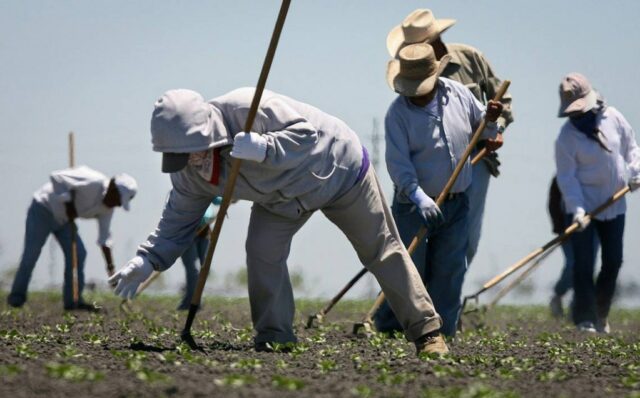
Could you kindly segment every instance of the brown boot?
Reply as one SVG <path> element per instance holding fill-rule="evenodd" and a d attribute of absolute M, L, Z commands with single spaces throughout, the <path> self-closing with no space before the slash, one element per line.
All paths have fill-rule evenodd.
<path fill-rule="evenodd" d="M 433 354 L 439 355 L 443 355 L 449 352 L 447 345 L 439 331 L 435 331 L 427 334 L 421 337 L 417 340 L 415 342 L 418 357 L 424 354 L 430 355 Z"/>

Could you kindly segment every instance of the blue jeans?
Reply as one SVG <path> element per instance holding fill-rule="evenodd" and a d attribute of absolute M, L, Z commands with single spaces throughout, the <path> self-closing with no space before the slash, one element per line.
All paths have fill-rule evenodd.
<path fill-rule="evenodd" d="M 426 287 L 438 314 L 442 317 L 443 323 L 441 331 L 444 335 L 454 336 L 461 306 L 461 292 L 467 267 L 466 257 L 467 239 L 463 238 L 467 236 L 467 222 L 469 207 L 467 196 L 463 193 L 444 203 L 441 207 L 445 220 L 443 224 L 427 233 L 427 239 L 419 244 L 412 255 L 412 259 Z M 423 221 L 413 204 L 399 203 L 394 199 L 392 211 L 396 223 L 403 243 L 408 247 L 414 237 L 423 225 Z M 377 330 L 384 332 L 402 331 L 401 327 L 386 300 L 376 313 L 374 317 Z"/>
<path fill-rule="evenodd" d="M 562 296 L 566 293 L 573 288 L 573 276 L 574 260 L 573 249 L 571 241 L 567 239 L 561 246 L 564 255 L 565 261 L 560 277 L 556 283 L 554 287 L 554 291 L 557 296 Z"/>
<path fill-rule="evenodd" d="M 73 304 L 73 289 L 72 282 L 73 278 L 72 259 L 72 228 L 70 223 L 59 225 L 49 210 L 34 200 L 31 204 L 27 213 L 24 246 L 23 252 L 10 294 L 7 299 L 9 304 L 17 307 L 22 306 L 27 299 L 27 292 L 32 273 L 44 245 L 49 235 L 53 234 L 63 250 L 65 261 L 65 267 L 63 289 L 63 302 L 65 308 L 71 308 Z M 86 251 L 81 238 L 77 234 L 78 282 L 80 303 L 84 286 L 84 265 L 86 257 Z"/>
<path fill-rule="evenodd" d="M 564 255 L 565 261 L 559 280 L 556 283 L 554 287 L 554 293 L 559 296 L 565 295 L 569 290 L 573 289 L 573 271 L 575 262 L 572 241 L 569 239 L 560 245 Z M 593 248 L 593 255 L 595 259 L 599 246 L 599 242 L 597 234 L 593 234 L 594 241 Z M 567 227 L 572 221 L 570 218 Z"/>
<path fill-rule="evenodd" d="M 573 234 L 571 241 L 575 258 L 574 273 L 574 298 L 575 304 L 573 319 L 575 324 L 587 321 L 596 323 L 597 318 L 607 318 L 615 290 L 619 270 L 622 264 L 623 254 L 623 238 L 625 219 L 625 215 L 623 214 L 611 220 L 603 221 L 593 220 L 584 231 Z M 597 250 L 594 246 L 596 234 L 599 239 L 602 252 L 601 256 L 602 266 L 594 284 L 594 274 Z"/>
<path fill-rule="evenodd" d="M 478 249 L 487 194 L 491 176 L 488 168 L 482 160 L 476 165 L 472 167 L 472 183 L 466 191 L 469 202 L 468 227 L 468 245 L 466 254 L 468 266 L 473 261 Z"/>
<path fill-rule="evenodd" d="M 181 257 L 185 270 L 185 278 L 186 284 L 185 291 L 178 309 L 188 309 L 197 283 L 199 272 L 199 267 L 196 267 L 196 260 L 199 260 L 201 266 L 205 259 L 209 241 L 208 238 L 208 234 L 201 235 L 196 236 L 191 246 L 183 253 Z"/>

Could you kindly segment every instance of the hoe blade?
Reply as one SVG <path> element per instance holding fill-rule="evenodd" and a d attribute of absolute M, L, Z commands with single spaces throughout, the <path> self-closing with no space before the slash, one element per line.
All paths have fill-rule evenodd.
<path fill-rule="evenodd" d="M 308 320 L 306 325 L 306 329 L 314 328 L 316 327 L 323 322 L 324 317 L 321 313 L 317 313 L 308 317 Z"/>
<path fill-rule="evenodd" d="M 363 334 L 368 335 L 372 333 L 373 331 L 372 325 L 370 321 L 363 321 L 365 322 L 355 323 L 353 326 L 352 334 L 357 335 Z"/>

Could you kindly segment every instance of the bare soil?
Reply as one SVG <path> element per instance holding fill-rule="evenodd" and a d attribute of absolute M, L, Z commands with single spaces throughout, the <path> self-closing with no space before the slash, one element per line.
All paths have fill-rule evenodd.
<path fill-rule="evenodd" d="M 191 351 L 178 340 L 186 314 L 175 310 L 177 297 L 142 297 L 133 304 L 131 313 L 123 313 L 116 298 L 102 295 L 93 297 L 105 307 L 101 314 L 63 313 L 59 295 L 36 292 L 23 309 L 16 310 L 0 304 L 0 397 L 142 397 L 179 396 L 272 397 L 307 396 L 322 397 L 345 396 L 406 397 L 640 397 L 640 310 L 618 310 L 612 315 L 611 324 L 614 331 L 610 336 L 578 334 L 568 323 L 551 319 L 543 307 L 500 307 L 483 317 L 485 328 L 467 330 L 450 343 L 452 354 L 441 359 L 417 358 L 413 346 L 400 336 L 390 338 L 377 334 L 367 337 L 351 335 L 352 322 L 359 320 L 371 302 L 347 301 L 338 305 L 319 329 L 303 329 L 307 316 L 320 308 L 323 302 L 307 301 L 298 303 L 297 332 L 301 343 L 289 353 L 255 353 L 253 349 L 249 307 L 246 299 L 208 298 L 196 319 L 194 334 L 204 351 Z"/>

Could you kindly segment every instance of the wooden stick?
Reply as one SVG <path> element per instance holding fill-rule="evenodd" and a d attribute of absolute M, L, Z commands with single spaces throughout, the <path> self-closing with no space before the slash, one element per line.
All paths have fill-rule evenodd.
<path fill-rule="evenodd" d="M 479 295 L 496 285 L 509 276 L 552 247 L 562 242 L 579 229 L 579 224 L 575 221 L 560 235 L 533 251 L 487 282 L 483 286 L 480 290 L 473 294 L 465 297 L 465 300 L 478 297 Z M 626 186 L 617 192 L 604 203 L 594 210 L 585 216 L 589 221 L 614 203 L 620 199 L 630 191 L 630 187 Z"/>
<path fill-rule="evenodd" d="M 461 158 L 438 198 L 437 197 L 436 204 L 439 208 L 443 204 L 446 198 L 453 186 L 480 138 L 486 126 L 487 122 L 485 117 L 480 123 L 473 135 Z M 420 243 L 425 239 L 427 232 L 426 226 L 422 226 L 410 244 L 407 250 L 411 256 Z M 366 315 L 362 324 L 371 323 L 373 315 L 384 300 L 384 294 L 382 292 Z M 499 88 L 493 100 L 500 101 L 506 92 L 510 84 L 510 80 L 504 80 Z M 356 331 L 354 326 L 354 332 Z"/>
<path fill-rule="evenodd" d="M 77 230 L 77 226 L 73 220 L 69 220 L 71 228 L 71 250 L 72 272 L 72 282 L 73 302 L 75 307 L 77 307 L 79 303 L 79 291 L 78 268 Z M 75 167 L 75 141 L 73 132 L 68 132 L 68 145 L 69 167 L 71 168 Z M 72 191 L 71 196 L 73 205 L 75 206 L 75 192 Z"/>
<path fill-rule="evenodd" d="M 210 234 L 210 241 L 205 261 L 200 270 L 197 284 L 193 295 L 185 325 L 181 337 L 192 347 L 197 347 L 190 333 L 192 324 L 201 301 L 201 297 L 204 289 L 209 272 L 213 255 L 215 251 L 222 226 L 235 189 L 235 184 L 241 164 L 241 159 L 233 159 L 229 177 L 225 183 L 222 202 L 213 228 Z M 258 81 L 244 128 L 244 132 L 251 132 L 254 121 L 274 56 L 282 29 L 284 24 L 290 3 L 290 0 L 283 0 L 280 10 Z"/>
<path fill-rule="evenodd" d="M 523 271 L 519 276 L 506 286 L 498 292 L 492 300 L 487 307 L 487 309 L 494 307 L 497 303 L 517 286 L 521 283 L 540 266 L 547 257 L 558 247 L 563 243 L 557 245 L 550 248 L 540 256 L 536 260 L 536 261 Z"/>

